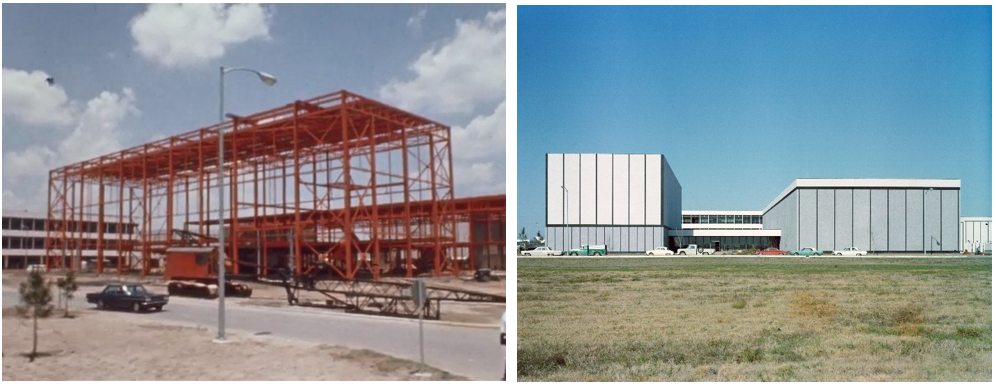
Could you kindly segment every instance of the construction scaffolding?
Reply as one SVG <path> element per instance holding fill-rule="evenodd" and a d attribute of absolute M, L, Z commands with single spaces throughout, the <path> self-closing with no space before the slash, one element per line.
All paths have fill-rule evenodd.
<path fill-rule="evenodd" d="M 336 278 L 349 279 L 393 274 L 408 277 L 430 272 L 434 276 L 479 268 L 504 269 L 505 196 L 454 199 L 450 127 L 344 90 L 244 117 L 229 115 L 232 120 L 50 171 L 46 252 L 48 268 L 79 268 L 83 250 L 96 250 L 96 272 L 104 272 L 104 251 L 119 251 L 123 259 L 113 263 L 118 272 L 136 271 L 147 276 L 159 267 L 167 249 L 172 247 L 217 245 L 218 227 L 226 228 L 224 248 L 234 273 L 264 275 L 272 268 L 286 268 L 300 274 L 322 263 Z M 132 239 L 105 239 L 105 229 L 122 230 L 130 225 L 136 229 Z M 215 179 L 223 171 L 225 204 L 223 221 L 217 219 L 219 191 Z M 218 166 L 218 139 L 225 143 L 224 166 Z M 87 228 L 80 220 L 97 218 L 96 228 Z"/>

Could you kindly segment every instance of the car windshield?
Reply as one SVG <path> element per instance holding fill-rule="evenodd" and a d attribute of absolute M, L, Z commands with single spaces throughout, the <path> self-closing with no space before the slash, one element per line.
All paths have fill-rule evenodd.
<path fill-rule="evenodd" d="M 124 287 L 126 291 L 129 295 L 142 296 L 146 295 L 146 291 L 143 285 L 129 285 Z"/>

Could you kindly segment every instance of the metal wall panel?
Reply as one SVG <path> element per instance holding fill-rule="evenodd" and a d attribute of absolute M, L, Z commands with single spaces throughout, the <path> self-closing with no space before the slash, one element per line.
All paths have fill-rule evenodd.
<path fill-rule="evenodd" d="M 629 207 L 630 211 L 629 222 L 632 225 L 644 225 L 646 220 L 646 195 L 645 191 L 646 181 L 645 155 L 630 155 L 630 184 Z"/>
<path fill-rule="evenodd" d="M 815 189 L 796 189 L 799 196 L 799 247 L 815 247 L 817 244 L 817 194 Z"/>
<path fill-rule="evenodd" d="M 781 230 L 781 236 L 779 249 L 788 250 L 794 250 L 798 249 L 798 202 L 798 190 L 792 192 L 781 201 L 764 214 L 762 222 L 763 229 L 776 230 Z"/>
<path fill-rule="evenodd" d="M 853 193 L 851 189 L 839 189 L 835 191 L 835 222 L 834 231 L 835 233 L 833 250 L 842 250 L 847 247 L 853 246 L 852 234 L 853 230 L 852 217 L 854 210 L 852 199 Z"/>
<path fill-rule="evenodd" d="M 834 250 L 834 244 L 835 232 L 834 234 L 835 223 L 834 219 L 835 215 L 835 191 L 832 189 L 817 189 L 817 243 L 813 246 L 818 250 Z"/>
<path fill-rule="evenodd" d="M 564 178 L 565 186 L 568 191 L 566 200 L 568 208 L 567 213 L 567 218 L 568 224 L 578 225 L 580 220 L 580 177 L 581 173 L 580 166 L 580 155 L 576 154 L 564 154 Z"/>
<path fill-rule="evenodd" d="M 662 183 L 663 174 L 662 165 L 662 155 L 646 155 L 646 206 L 645 223 L 648 225 L 662 225 Z"/>
<path fill-rule="evenodd" d="M 597 188 L 596 184 L 597 174 L 592 172 L 596 172 L 596 154 L 580 154 L 580 161 L 581 181 L 580 190 L 580 224 L 592 225 L 596 223 L 596 192 Z"/>
<path fill-rule="evenodd" d="M 596 192 L 597 202 L 597 216 L 596 223 L 600 225 L 612 225 L 613 199 L 612 155 L 606 154 L 599 154 L 596 159 L 597 169 L 597 188 Z"/>
<path fill-rule="evenodd" d="M 575 240 L 575 246 L 580 247 L 578 246 L 589 244 L 588 238 L 589 236 L 589 227 L 576 227 L 576 229 L 579 229 L 579 236 L 578 240 Z"/>
<path fill-rule="evenodd" d="M 570 229 L 568 240 L 569 248 L 572 249 L 579 247 L 579 243 L 581 234 L 581 229 L 584 228 L 576 227 L 568 227 L 569 231 Z"/>
<path fill-rule="evenodd" d="M 870 250 L 871 245 L 870 236 L 871 227 L 870 210 L 870 190 L 866 189 L 854 189 L 853 192 L 853 241 L 851 246 L 864 250 Z"/>
<path fill-rule="evenodd" d="M 870 194 L 871 198 L 871 250 L 876 251 L 888 251 L 888 226 L 889 221 L 888 206 L 888 190 L 878 189 L 873 189 Z"/>
<path fill-rule="evenodd" d="M 618 251 L 623 252 L 629 252 L 629 227 L 625 227 L 621 226 L 622 227 L 618 227 L 619 233 L 619 246 Z"/>
<path fill-rule="evenodd" d="M 940 240 L 941 234 L 941 194 L 939 190 L 927 190 L 924 194 L 924 240 L 927 244 L 927 252 L 936 252 L 941 250 Z"/>
<path fill-rule="evenodd" d="M 945 251 L 954 251 L 958 249 L 959 232 L 958 225 L 960 216 L 959 211 L 959 190 L 939 190 L 942 192 L 941 211 L 941 218 L 942 228 L 941 232 L 942 238 L 941 249 Z"/>
<path fill-rule="evenodd" d="M 629 160 L 628 155 L 613 155 L 613 225 L 624 225 L 629 224 Z"/>
<path fill-rule="evenodd" d="M 563 182 L 563 154 L 547 154 L 547 224 L 563 224 L 564 202 L 562 186 Z"/>
<path fill-rule="evenodd" d="M 888 202 L 889 212 L 889 224 L 888 228 L 889 232 L 888 251 L 901 251 L 905 250 L 906 244 L 906 190 L 890 189 Z"/>
<path fill-rule="evenodd" d="M 666 229 L 662 227 L 654 227 L 654 247 L 666 245 L 664 234 Z"/>
<path fill-rule="evenodd" d="M 924 249 L 923 241 L 923 226 L 924 222 L 923 213 L 923 199 L 924 191 L 919 189 L 906 190 L 906 251 L 919 251 Z"/>

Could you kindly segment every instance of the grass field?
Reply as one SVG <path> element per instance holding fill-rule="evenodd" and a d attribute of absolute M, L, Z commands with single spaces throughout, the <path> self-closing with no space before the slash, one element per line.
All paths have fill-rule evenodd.
<path fill-rule="evenodd" d="M 992 258 L 772 258 L 662 258 L 530 258 L 517 260 L 517 291 L 518 381 L 992 381 Z"/>

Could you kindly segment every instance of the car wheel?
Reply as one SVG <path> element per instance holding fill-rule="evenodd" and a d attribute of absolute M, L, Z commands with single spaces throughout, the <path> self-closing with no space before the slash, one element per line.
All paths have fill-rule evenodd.
<path fill-rule="evenodd" d="M 141 311 L 141 306 L 137 303 L 133 303 L 132 306 L 132 311 L 136 313 L 142 312 Z"/>
<path fill-rule="evenodd" d="M 98 299 L 96 305 L 98 310 L 104 310 L 105 308 L 105 306 L 103 300 Z"/>
<path fill-rule="evenodd" d="M 842 256 L 842 254 L 840 253 L 838 253 L 837 256 Z"/>
<path fill-rule="evenodd" d="M 597 253 L 594 255 L 598 256 L 602 256 L 603 255 L 599 252 L 595 252 Z"/>
<path fill-rule="evenodd" d="M 527 253 L 522 254 L 525 256 L 531 256 L 531 254 Z"/>
<path fill-rule="evenodd" d="M 685 252 L 679 252 L 679 255 L 685 255 Z"/>
<path fill-rule="evenodd" d="M 155 309 L 155 311 L 160 312 L 163 310 L 163 306 L 156 306 Z"/>
<path fill-rule="evenodd" d="M 654 253 L 652 252 L 650 252 L 646 254 L 649 256 L 654 256 Z"/>
<path fill-rule="evenodd" d="M 855 255 L 857 256 L 861 256 L 863 255 L 859 253 L 857 254 Z"/>

